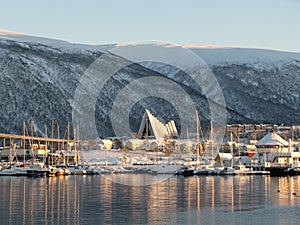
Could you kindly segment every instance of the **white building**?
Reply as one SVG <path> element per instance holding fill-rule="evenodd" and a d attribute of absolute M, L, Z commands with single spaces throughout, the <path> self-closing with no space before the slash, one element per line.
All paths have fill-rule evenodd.
<path fill-rule="evenodd" d="M 298 152 L 294 152 L 294 150 L 291 145 L 291 142 L 286 141 L 277 134 L 275 132 L 271 132 L 266 135 L 260 140 L 256 143 L 257 151 L 259 155 L 259 163 L 260 165 L 265 167 L 276 166 L 292 166 L 299 167 L 300 165 L 300 153 Z"/>
<path fill-rule="evenodd" d="M 233 158 L 232 154 L 230 153 L 220 153 L 220 152 L 216 155 L 215 160 L 216 163 L 215 166 L 219 167 L 222 166 L 220 167 L 227 166 L 231 166 Z"/>
<path fill-rule="evenodd" d="M 160 121 L 153 115 L 152 115 L 148 109 L 146 109 L 139 129 L 138 136 L 139 139 L 155 139 L 158 143 L 163 144 L 165 138 L 177 138 L 178 136 L 178 132 L 174 121 L 171 120 L 171 121 L 166 124 L 164 124 Z"/>

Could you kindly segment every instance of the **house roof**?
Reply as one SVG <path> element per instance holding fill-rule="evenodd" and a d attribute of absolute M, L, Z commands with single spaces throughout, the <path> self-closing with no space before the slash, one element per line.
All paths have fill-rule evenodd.
<path fill-rule="evenodd" d="M 224 160 L 228 160 L 228 161 L 232 159 L 232 154 L 230 153 L 220 153 L 220 152 L 216 155 L 215 159 L 219 157 L 220 157 L 220 159 Z"/>
<path fill-rule="evenodd" d="M 289 146 L 289 143 L 282 138 L 277 134 L 275 132 L 271 132 L 267 134 L 254 145 L 259 146 Z"/>

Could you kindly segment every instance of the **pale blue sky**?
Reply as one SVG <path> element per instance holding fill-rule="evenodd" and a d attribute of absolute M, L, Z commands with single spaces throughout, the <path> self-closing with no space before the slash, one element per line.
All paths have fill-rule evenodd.
<path fill-rule="evenodd" d="M 200 44 L 211 44 L 227 46 L 234 46 L 271 49 L 300 52 L 300 0 L 186 0 L 109 0 L 105 1 L 97 0 L 19 0 L 1 0 L 0 28 L 32 34 L 36 36 L 40 36 L 66 40 L 71 42 L 92 44 L 128 42 L 155 40 L 175 43 Z"/>

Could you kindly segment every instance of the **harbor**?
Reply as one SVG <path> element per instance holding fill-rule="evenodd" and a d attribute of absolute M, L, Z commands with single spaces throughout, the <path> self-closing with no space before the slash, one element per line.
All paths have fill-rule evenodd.
<path fill-rule="evenodd" d="M 24 121 L 23 128 L 23 135 L 9 134 L 0 133 L 0 140 L 2 144 L 0 148 L 0 156 L 1 160 L 0 169 L 0 176 L 25 176 L 36 177 L 84 174 L 95 174 L 94 170 L 90 170 L 88 165 L 79 165 L 80 157 L 80 153 L 78 149 L 79 143 L 79 139 L 76 140 L 76 129 L 74 129 L 74 137 L 70 140 L 70 126 L 68 123 L 67 132 L 67 138 L 63 139 L 64 138 L 54 137 L 54 130 L 53 128 L 51 137 L 47 137 L 47 130 L 45 129 L 46 137 L 40 137 L 32 134 L 36 133 L 32 125 L 31 128 L 31 134 L 30 136 Z M 33 120 L 31 120 L 31 124 L 33 124 Z"/>
<path fill-rule="evenodd" d="M 261 124 L 227 125 L 223 144 L 217 143 L 214 139 L 214 133 L 213 122 L 210 126 L 210 136 L 204 137 L 200 122 L 196 120 L 197 126 L 194 137 L 187 132 L 186 139 L 179 138 L 176 126 L 173 120 L 165 124 L 155 117 L 150 111 L 146 110 L 139 129 L 135 138 L 120 138 L 116 137 L 92 140 L 81 140 L 79 136 L 79 128 L 73 130 L 73 138 L 70 138 L 70 123 L 67 127 L 64 138 L 56 137 L 52 128 L 51 138 L 47 136 L 47 129 L 44 137 L 33 135 L 35 131 L 32 125 L 31 130 L 31 136 L 23 123 L 24 135 L 10 134 L 0 134 L 0 141 L 2 145 L 0 149 L 1 162 L 0 167 L 0 176 L 26 176 L 37 177 L 71 175 L 85 175 L 108 174 L 112 173 L 119 174 L 123 173 L 156 175 L 203 176 L 248 175 L 294 176 L 300 174 L 300 141 L 298 141 L 299 126 L 292 127 Z"/>

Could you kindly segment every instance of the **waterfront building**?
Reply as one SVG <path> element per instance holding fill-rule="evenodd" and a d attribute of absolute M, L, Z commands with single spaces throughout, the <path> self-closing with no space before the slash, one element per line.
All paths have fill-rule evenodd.
<path fill-rule="evenodd" d="M 268 168 L 269 167 L 277 166 L 288 167 L 286 166 L 300 167 L 300 152 L 294 150 L 292 146 L 291 140 L 288 142 L 274 132 L 269 132 L 271 133 L 266 134 L 263 138 L 256 143 L 257 151 L 259 155 L 259 164 L 264 167 Z"/>

